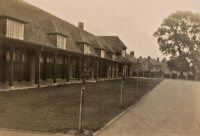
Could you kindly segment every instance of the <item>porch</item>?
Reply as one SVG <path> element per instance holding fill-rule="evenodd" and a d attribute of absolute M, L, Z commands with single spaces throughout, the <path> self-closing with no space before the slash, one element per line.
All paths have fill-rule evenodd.
<path fill-rule="evenodd" d="M 122 77 L 123 73 L 123 63 L 117 62 L 112 60 L 104 59 L 100 58 L 96 56 L 91 56 L 78 53 L 70 52 L 64 50 L 58 49 L 51 47 L 36 45 L 30 45 L 30 43 L 26 43 L 22 41 L 10 39 L 5 39 L 0 41 L 0 69 L 1 67 L 0 74 L 0 91 L 23 89 L 32 88 L 39 87 L 37 88 L 59 84 L 80 83 L 82 79 L 81 73 L 82 74 L 83 69 L 87 69 L 88 73 L 88 79 L 87 77 L 88 82 L 96 82 L 100 80 L 115 79 Z"/>

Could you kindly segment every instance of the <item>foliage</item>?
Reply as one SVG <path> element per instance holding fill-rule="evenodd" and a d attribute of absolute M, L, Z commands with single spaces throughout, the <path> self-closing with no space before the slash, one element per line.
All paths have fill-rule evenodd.
<path fill-rule="evenodd" d="M 169 61 L 168 62 L 168 66 L 171 71 L 176 71 L 178 69 L 181 71 L 189 71 L 190 69 L 189 64 L 185 58 L 177 57 L 171 57 Z"/>
<path fill-rule="evenodd" d="M 186 71 L 193 67 L 194 72 L 199 72 L 200 70 L 200 18 L 200 14 L 196 14 L 188 11 L 176 11 L 178 12 L 172 14 L 166 18 L 158 29 L 154 34 L 154 37 L 156 37 L 158 42 L 160 51 L 165 55 L 169 55 L 171 59 L 172 57 L 173 59 L 170 63 L 175 65 L 173 67 L 177 70 L 182 71 Z"/>

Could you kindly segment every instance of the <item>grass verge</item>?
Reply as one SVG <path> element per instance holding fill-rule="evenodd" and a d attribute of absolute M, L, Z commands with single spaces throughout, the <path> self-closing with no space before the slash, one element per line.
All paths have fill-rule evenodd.
<path fill-rule="evenodd" d="M 78 124 L 80 93 L 81 84 L 72 84 L 70 85 L 63 85 L 51 87 L 42 88 L 38 89 L 33 89 L 17 91 L 4 92 L 0 92 L 0 128 L 17 129 L 27 131 L 33 131 L 49 133 L 65 133 L 71 130 L 75 130 L 78 128 Z M 154 81 L 153 80 L 141 79 L 139 87 L 139 94 L 137 94 L 136 87 L 136 79 L 126 79 L 123 89 L 124 99 L 122 108 L 119 107 L 120 101 L 120 90 L 121 80 L 107 81 L 95 83 L 87 83 L 86 86 L 84 106 L 83 115 L 83 128 L 92 131 L 96 131 L 105 125 L 116 116 L 133 104 L 142 96 L 148 91 L 155 87 L 150 84 Z"/>

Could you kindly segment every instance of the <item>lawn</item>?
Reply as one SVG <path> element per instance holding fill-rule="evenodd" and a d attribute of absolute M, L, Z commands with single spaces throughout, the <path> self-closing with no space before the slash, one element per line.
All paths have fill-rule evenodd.
<path fill-rule="evenodd" d="M 79 106 L 80 100 L 80 92 L 81 84 L 72 84 L 70 85 L 62 85 L 58 86 L 35 89 L 5 92 L 0 92 L 0 128 L 19 129 L 19 130 L 32 131 L 53 133 L 66 132 L 70 130 L 74 130 L 78 129 Z M 95 131 L 99 129 L 105 125 L 116 116 L 133 104 L 142 96 L 147 92 L 155 86 L 149 85 L 144 85 L 147 84 L 152 83 L 152 80 L 146 80 L 144 79 L 140 80 L 139 95 L 137 95 L 136 83 L 136 79 L 126 79 L 123 89 L 124 91 L 124 99 L 122 108 L 119 107 L 120 101 L 120 86 L 121 80 L 110 81 L 106 81 L 95 83 L 87 83 L 86 86 L 84 106 L 83 115 L 83 128 L 91 131 Z"/>

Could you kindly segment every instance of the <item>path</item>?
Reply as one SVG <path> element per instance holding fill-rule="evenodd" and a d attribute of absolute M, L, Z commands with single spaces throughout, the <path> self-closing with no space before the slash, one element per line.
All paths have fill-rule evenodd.
<path fill-rule="evenodd" d="M 98 134 L 95 136 L 200 136 L 200 82 L 191 81 L 171 80 L 164 80 L 161 84 L 157 86 L 154 90 L 150 92 L 139 101 L 131 110 L 115 121 Z"/>

